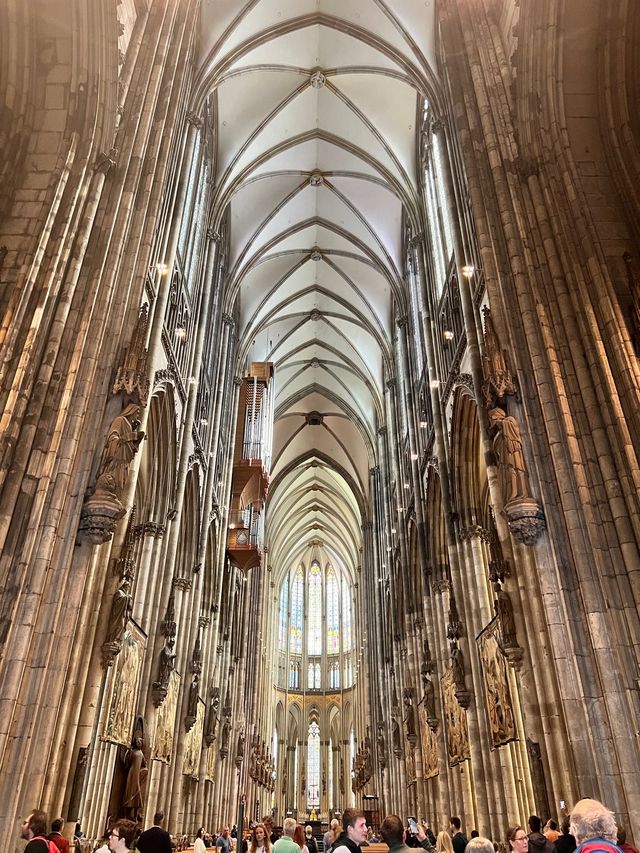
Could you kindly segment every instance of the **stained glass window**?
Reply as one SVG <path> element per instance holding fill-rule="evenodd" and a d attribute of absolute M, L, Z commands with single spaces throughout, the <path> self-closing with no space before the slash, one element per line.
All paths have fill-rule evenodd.
<path fill-rule="evenodd" d="M 308 644 L 307 653 L 310 655 L 322 655 L 322 575 L 320 565 L 314 561 L 311 565 L 309 572 L 308 585 Z"/>
<path fill-rule="evenodd" d="M 280 596 L 279 626 L 278 641 L 278 647 L 280 652 L 286 652 L 287 620 L 288 622 L 288 594 L 289 590 L 288 577 L 287 580 L 282 584 Z"/>
<path fill-rule="evenodd" d="M 291 654 L 302 655 L 303 618 L 304 596 L 304 575 L 302 567 L 298 567 L 292 584 L 291 599 L 291 612 L 289 649 Z"/>
<path fill-rule="evenodd" d="M 351 611 L 349 588 L 346 578 L 343 575 L 342 582 L 342 619 L 343 623 L 342 640 L 343 652 L 351 651 L 352 647 L 352 634 Z"/>
<path fill-rule="evenodd" d="M 314 721 L 309 725 L 308 740 L 308 753 L 307 757 L 308 775 L 308 780 L 307 803 L 308 809 L 319 808 L 320 802 L 320 731 L 318 723 Z"/>
<path fill-rule="evenodd" d="M 339 654 L 340 637 L 339 614 L 339 598 L 340 594 L 338 581 L 333 567 L 329 566 L 327 570 L 326 579 L 327 609 L 327 654 Z"/>

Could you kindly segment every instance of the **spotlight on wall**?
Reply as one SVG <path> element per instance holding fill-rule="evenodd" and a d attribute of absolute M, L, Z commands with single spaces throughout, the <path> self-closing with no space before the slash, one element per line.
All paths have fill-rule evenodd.
<path fill-rule="evenodd" d="M 169 266 L 164 262 L 160 262 L 156 264 L 156 270 L 159 276 L 163 276 L 167 275 L 169 270 Z"/>
<path fill-rule="evenodd" d="M 187 336 L 187 331 L 186 327 L 182 326 L 177 326 L 174 333 L 176 338 L 179 340 L 184 340 Z"/>
<path fill-rule="evenodd" d="M 446 341 L 450 341 L 454 339 L 454 335 L 453 331 L 449 330 L 444 330 L 443 335 L 443 336 Z"/>
<path fill-rule="evenodd" d="M 419 425 L 421 429 L 422 428 L 425 429 L 428 427 L 428 423 L 425 421 L 420 421 Z"/>
<path fill-rule="evenodd" d="M 436 389 L 438 388 L 440 383 L 439 380 L 435 379 L 433 380 L 431 380 L 430 385 L 431 388 Z"/>
<path fill-rule="evenodd" d="M 473 275 L 475 271 L 475 267 L 472 265 L 466 265 L 461 268 L 461 273 L 465 278 L 470 279 Z"/>

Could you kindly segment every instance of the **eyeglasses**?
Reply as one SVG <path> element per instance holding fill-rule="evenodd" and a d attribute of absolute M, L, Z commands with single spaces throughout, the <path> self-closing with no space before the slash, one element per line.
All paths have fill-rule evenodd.
<path fill-rule="evenodd" d="M 525 841 L 528 842 L 528 839 L 526 835 L 524 835 L 520 837 L 517 837 L 513 839 L 514 843 L 517 842 L 521 842 Z"/>
<path fill-rule="evenodd" d="M 119 834 L 115 832 L 110 832 L 109 835 L 109 837 L 113 837 L 117 839 L 120 838 Z"/>

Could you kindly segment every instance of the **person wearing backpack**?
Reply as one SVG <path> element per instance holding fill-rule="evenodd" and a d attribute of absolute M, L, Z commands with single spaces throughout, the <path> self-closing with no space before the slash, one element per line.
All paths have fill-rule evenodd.
<path fill-rule="evenodd" d="M 579 801 L 574 807 L 570 816 L 570 833 L 575 836 L 578 846 L 575 853 L 620 853 L 620 849 L 617 845 L 617 827 L 613 813 L 597 800 L 587 798 Z"/>
<path fill-rule="evenodd" d="M 48 818 L 46 813 L 40 810 L 32 810 L 28 816 L 23 820 L 21 827 L 21 838 L 28 841 L 23 853 L 59 853 L 58 848 L 54 842 L 49 840 L 46 836 L 48 829 Z"/>

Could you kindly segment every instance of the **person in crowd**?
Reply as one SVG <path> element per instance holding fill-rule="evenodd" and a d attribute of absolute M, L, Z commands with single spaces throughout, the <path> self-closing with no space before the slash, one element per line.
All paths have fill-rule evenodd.
<path fill-rule="evenodd" d="M 220 853 L 231 853 L 231 838 L 229 828 L 228 826 L 224 826 L 222 830 L 218 836 L 216 840 L 216 847 L 222 848 L 221 849 Z"/>
<path fill-rule="evenodd" d="M 406 844 L 406 831 L 402 821 L 398 815 L 388 815 L 384 818 L 380 827 L 380 831 L 383 841 L 389 846 L 389 853 L 406 853 L 411 850 Z"/>
<path fill-rule="evenodd" d="M 616 845 L 617 837 L 617 827 L 613 813 L 597 800 L 586 798 L 581 800 L 574 806 L 570 816 L 570 832 L 574 835 L 578 845 L 577 849 L 578 853 L 596 853 L 596 851 L 605 851 L 605 853 L 613 853 L 618 849 Z"/>
<path fill-rule="evenodd" d="M 294 818 L 289 817 L 284 820 L 283 827 L 283 834 L 281 838 L 277 840 L 273 847 L 273 853 L 300 853 L 300 849 L 294 839 L 295 832 L 297 824 Z"/>
<path fill-rule="evenodd" d="M 495 853 L 493 842 L 485 837 L 479 836 L 480 835 L 471 839 L 467 844 L 466 849 L 466 853 Z"/>
<path fill-rule="evenodd" d="M 623 827 L 618 827 L 617 834 L 617 844 L 620 849 L 625 853 L 639 853 L 639 851 L 629 843 L 627 842 L 626 837 L 626 832 Z"/>
<path fill-rule="evenodd" d="M 461 829 L 461 821 L 459 817 L 455 816 L 451 816 L 449 820 L 449 830 L 451 834 L 454 853 L 464 853 L 468 842 L 468 840 Z"/>
<path fill-rule="evenodd" d="M 51 822 L 51 831 L 48 837 L 48 840 L 53 841 L 61 853 L 69 853 L 70 845 L 69 847 L 69 842 L 62 834 L 62 830 L 64 825 L 64 821 L 61 817 Z"/>
<path fill-rule="evenodd" d="M 172 853 L 171 835 L 161 826 L 165 816 L 161 810 L 154 814 L 153 825 L 139 836 L 137 843 L 137 850 L 141 853 Z"/>
<path fill-rule="evenodd" d="M 340 822 L 335 818 L 333 818 L 326 833 L 323 835 L 323 853 L 327 853 L 338 837 L 340 833 Z"/>
<path fill-rule="evenodd" d="M 553 819 L 549 819 L 546 824 L 544 829 L 543 834 L 547 840 L 554 844 L 556 843 L 560 835 L 557 822 Z"/>
<path fill-rule="evenodd" d="M 23 853 L 58 853 L 58 849 L 56 845 L 46 837 L 48 825 L 48 821 L 47 814 L 40 810 L 32 810 L 29 814 L 23 821 L 21 825 L 21 838 L 28 841 Z"/>
<path fill-rule="evenodd" d="M 530 832 L 528 838 L 528 853 L 555 853 L 554 845 L 545 838 L 541 831 L 542 825 L 542 819 L 536 815 L 530 815 L 528 822 Z"/>
<path fill-rule="evenodd" d="M 565 816 L 562 821 L 561 826 L 561 832 L 555 843 L 556 853 L 573 853 L 577 846 L 576 840 L 570 831 L 570 821 L 568 816 Z"/>
<path fill-rule="evenodd" d="M 359 853 L 361 844 L 366 841 L 367 829 L 364 814 L 361 810 L 353 808 L 346 808 L 342 816 L 342 826 L 343 830 L 341 834 L 334 843 L 331 853 Z"/>
<path fill-rule="evenodd" d="M 471 840 L 480 836 L 480 834 L 478 830 L 477 829 L 473 829 L 470 834 L 470 838 Z"/>
<path fill-rule="evenodd" d="M 249 848 L 249 853 L 270 853 L 271 849 L 270 837 L 268 836 L 266 827 L 261 823 L 257 823 L 252 830 Z"/>
<path fill-rule="evenodd" d="M 301 853 L 310 853 L 306 844 L 305 833 L 301 825 L 297 825 L 294 834 L 294 840 L 300 849 Z"/>
<path fill-rule="evenodd" d="M 204 841 L 204 836 L 206 835 L 206 831 L 204 827 L 200 827 L 197 831 L 196 836 L 194 843 L 194 853 L 205 853 L 206 847 Z M 228 849 L 225 853 L 229 853 Z"/>
<path fill-rule="evenodd" d="M 451 835 L 445 830 L 438 833 L 436 840 L 436 853 L 454 853 L 453 848 Z"/>
<path fill-rule="evenodd" d="M 269 815 L 267 815 L 262 818 L 262 823 L 265 829 L 270 842 L 273 847 L 279 836 L 274 832 L 273 818 Z"/>
<path fill-rule="evenodd" d="M 305 825 L 305 839 L 306 845 L 310 853 L 318 853 L 317 843 L 313 835 L 313 831 L 311 825 Z"/>
<path fill-rule="evenodd" d="M 94 849 L 94 853 L 110 853 L 109 842 L 109 837 L 110 831 L 107 829 L 97 843 Z"/>
<path fill-rule="evenodd" d="M 506 835 L 506 840 L 509 847 L 509 853 L 527 853 L 529 840 L 525 831 L 520 825 L 516 825 L 516 826 L 508 828 Z"/>
<path fill-rule="evenodd" d="M 109 836 L 109 848 L 112 853 L 128 853 L 133 847 L 137 835 L 138 829 L 136 823 L 127 819 L 117 821 L 111 830 Z"/>

